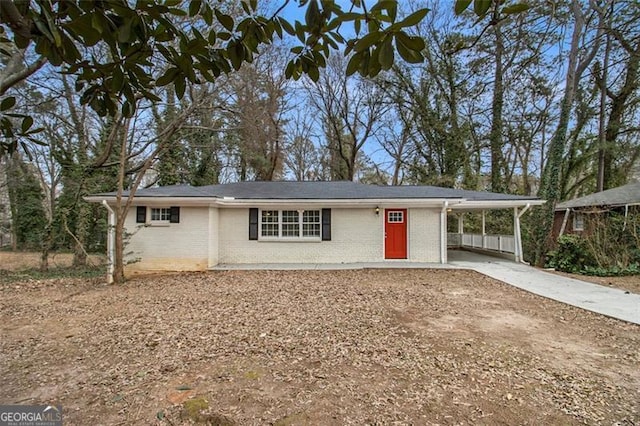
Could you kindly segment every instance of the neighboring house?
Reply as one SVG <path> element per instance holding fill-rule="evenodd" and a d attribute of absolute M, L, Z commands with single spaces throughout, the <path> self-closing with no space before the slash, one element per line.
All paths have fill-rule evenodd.
<path fill-rule="evenodd" d="M 554 238 L 564 234 L 580 234 L 587 231 L 587 219 L 590 215 L 603 213 L 613 211 L 628 215 L 636 206 L 640 206 L 640 182 L 633 182 L 626 185 L 596 193 L 557 204 L 555 209 L 554 226 Z"/>
<path fill-rule="evenodd" d="M 545 202 L 537 198 L 423 186 L 379 186 L 340 181 L 336 182 L 244 182 L 200 187 L 184 186 L 167 186 L 137 191 L 125 223 L 126 231 L 131 234 L 125 251 L 141 261 L 129 266 L 128 270 L 203 270 L 225 264 L 399 262 L 405 261 L 447 263 L 447 212 L 510 208 L 514 210 L 516 259 L 522 258 L 519 224 L 520 216 L 530 207 Z M 115 205 L 116 192 L 89 196 L 89 201 Z"/>

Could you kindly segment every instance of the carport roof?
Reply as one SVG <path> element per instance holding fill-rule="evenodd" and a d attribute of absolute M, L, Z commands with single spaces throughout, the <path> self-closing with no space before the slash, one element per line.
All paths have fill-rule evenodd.
<path fill-rule="evenodd" d="M 531 196 L 522 196 L 481 191 L 473 191 L 431 186 L 387 186 L 371 185 L 347 181 L 333 181 L 329 182 L 315 181 L 298 182 L 294 181 L 270 181 L 266 182 L 242 182 L 196 187 L 188 185 L 176 185 L 136 190 L 135 196 L 147 198 L 212 198 L 246 200 L 303 200 L 400 199 L 462 199 L 470 201 L 520 201 L 525 203 L 529 201 L 542 201 L 538 198 Z M 115 192 L 92 195 L 89 199 L 93 201 L 106 198 L 112 198 L 116 196 Z M 128 197 L 128 191 L 124 191 L 123 196 Z"/>

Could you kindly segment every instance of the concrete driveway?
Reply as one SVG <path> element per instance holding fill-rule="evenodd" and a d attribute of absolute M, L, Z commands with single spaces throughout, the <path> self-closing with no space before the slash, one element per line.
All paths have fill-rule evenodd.
<path fill-rule="evenodd" d="M 607 316 L 637 324 L 640 324 L 640 295 L 626 292 L 622 290 L 603 286 L 574 279 L 547 272 L 524 264 L 498 258 L 460 250 L 450 250 L 448 254 L 449 262 L 451 266 L 474 270 L 478 272 L 532 293 Z"/>

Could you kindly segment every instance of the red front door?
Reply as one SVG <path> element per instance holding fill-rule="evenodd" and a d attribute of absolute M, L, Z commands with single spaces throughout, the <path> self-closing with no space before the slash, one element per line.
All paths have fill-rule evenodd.
<path fill-rule="evenodd" d="M 407 242 L 406 209 L 385 209 L 385 258 L 390 259 L 407 259 Z"/>

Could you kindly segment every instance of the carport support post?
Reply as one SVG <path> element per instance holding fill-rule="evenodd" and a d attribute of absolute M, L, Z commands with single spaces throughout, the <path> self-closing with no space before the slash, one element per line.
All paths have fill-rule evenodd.
<path fill-rule="evenodd" d="M 485 249 L 486 247 L 485 241 L 486 229 L 486 217 L 485 210 L 483 210 L 481 211 L 482 215 L 481 227 L 482 241 L 482 248 Z"/>
<path fill-rule="evenodd" d="M 523 255 L 522 239 L 521 234 L 520 219 L 524 214 L 531 206 L 530 204 L 526 204 L 522 211 L 518 212 L 518 207 L 514 207 L 514 242 L 515 262 L 524 262 Z"/>
<path fill-rule="evenodd" d="M 113 284 L 114 267 L 115 255 L 115 224 L 116 220 L 114 211 L 108 204 L 104 199 L 102 203 L 109 213 L 108 220 L 108 229 L 107 252 L 108 257 L 107 274 L 107 284 Z"/>

